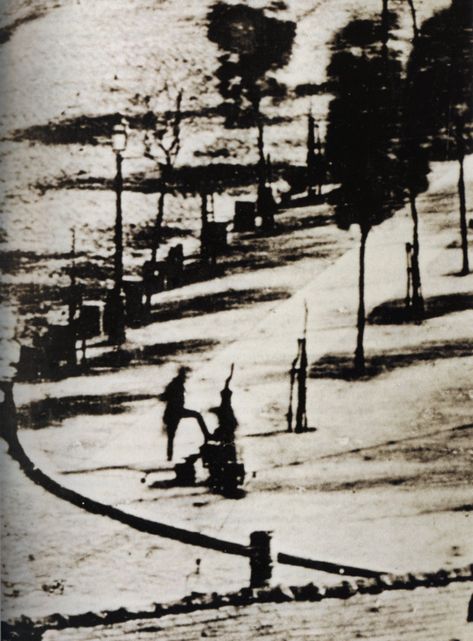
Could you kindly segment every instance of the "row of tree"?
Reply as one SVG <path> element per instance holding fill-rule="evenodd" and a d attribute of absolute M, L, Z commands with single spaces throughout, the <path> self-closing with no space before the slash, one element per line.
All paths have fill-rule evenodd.
<path fill-rule="evenodd" d="M 413 310 L 415 319 L 421 319 L 424 311 L 419 263 L 419 238 L 416 199 L 428 186 L 429 163 L 433 160 L 457 160 L 459 164 L 459 188 L 462 259 L 461 275 L 469 273 L 464 174 L 464 155 L 472 150 L 471 136 L 473 107 L 472 3 L 468 0 L 452 0 L 451 6 L 435 15 L 418 28 L 414 3 L 410 2 L 413 25 L 412 45 L 406 68 L 402 65 L 394 34 L 398 26 L 398 17 L 389 9 L 387 0 L 382 0 L 381 14 L 372 20 L 353 19 L 335 38 L 328 73 L 331 90 L 334 96 L 329 108 L 326 153 L 331 164 L 333 179 L 341 185 L 335 208 L 336 219 L 339 227 L 347 229 L 355 223 L 360 228 L 358 330 L 354 364 L 358 373 L 363 373 L 365 366 L 363 339 L 365 324 L 365 247 L 370 230 L 409 202 L 413 221 L 412 258 Z"/>
<path fill-rule="evenodd" d="M 417 321 L 424 315 L 419 262 L 420 244 L 418 226 L 417 197 L 427 189 L 431 160 L 456 160 L 459 164 L 459 188 L 462 260 L 461 275 L 469 272 L 464 172 L 464 155 L 472 151 L 473 75 L 472 4 L 470 0 L 453 0 L 450 7 L 436 14 L 418 27 L 415 0 L 407 0 L 412 18 L 412 39 L 407 63 L 403 65 L 400 52 L 404 49 L 396 39 L 399 18 L 389 5 L 389 0 L 381 0 L 380 13 L 371 20 L 354 19 L 334 37 L 328 79 L 322 89 L 334 95 L 329 107 L 325 152 L 332 181 L 340 184 L 335 205 L 336 220 L 341 229 L 356 224 L 360 229 L 360 254 L 358 328 L 355 367 L 361 374 L 365 368 L 364 346 L 365 311 L 364 298 L 366 242 L 371 229 L 409 202 L 413 225 L 412 250 L 412 313 Z M 270 73 L 288 62 L 297 29 L 295 23 L 267 16 L 263 10 L 217 1 L 208 14 L 208 38 L 219 46 L 217 85 L 222 97 L 222 113 L 227 127 L 255 127 L 256 133 L 258 194 L 263 193 L 268 179 L 268 161 L 264 148 L 264 117 L 260 106 L 264 97 L 277 102 L 287 91 Z M 173 109 L 157 116 L 151 108 L 149 95 L 143 99 L 147 112 L 146 154 L 159 164 L 161 174 L 158 207 L 152 242 L 151 262 L 155 262 L 162 235 L 166 193 L 171 192 L 182 135 L 181 127 L 185 114 L 182 109 L 182 91 L 175 91 Z M 315 136 L 315 124 L 310 114 L 307 146 L 308 188 L 313 191 L 312 180 L 321 169 L 321 143 Z M 209 188 L 199 182 L 204 212 Z M 213 183 L 207 172 L 204 182 Z M 320 184 L 320 175 L 314 183 Z"/>

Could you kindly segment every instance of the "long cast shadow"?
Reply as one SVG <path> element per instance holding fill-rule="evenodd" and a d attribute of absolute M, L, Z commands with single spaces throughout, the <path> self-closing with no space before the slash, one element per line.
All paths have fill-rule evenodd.
<path fill-rule="evenodd" d="M 65 419 L 83 415 L 121 414 L 129 411 L 129 405 L 134 402 L 152 399 L 156 395 L 146 394 L 113 393 L 115 394 L 77 395 L 54 398 L 48 397 L 21 407 L 18 411 L 19 420 L 21 427 L 32 429 L 38 429 L 61 424 Z M 209 340 L 190 340 L 151 345 L 128 350 L 123 348 L 119 350 L 104 353 L 97 357 L 88 359 L 85 367 L 85 373 L 92 372 L 94 368 L 109 369 L 117 369 L 128 366 L 137 366 L 141 364 L 160 364 L 168 361 L 170 357 L 182 354 L 198 353 L 212 348 L 219 343 Z"/>
<path fill-rule="evenodd" d="M 18 420 L 20 427 L 37 430 L 56 425 L 60 425 L 66 419 L 82 415 L 97 416 L 112 414 L 117 415 L 129 411 L 131 403 L 152 399 L 157 397 L 149 394 L 137 394 L 118 393 L 107 395 L 100 394 L 83 396 L 68 396 L 57 398 L 48 397 L 25 405 L 18 409 Z"/>
<path fill-rule="evenodd" d="M 473 294 L 469 293 L 456 293 L 444 295 L 434 296 L 425 300 L 425 310 L 423 318 L 426 319 L 438 317 L 451 313 L 465 311 L 473 308 Z M 388 301 L 374 308 L 368 317 L 368 323 L 381 325 L 390 324 L 400 324 L 412 322 L 412 313 L 406 307 L 404 299 L 397 299 Z"/>
<path fill-rule="evenodd" d="M 123 347 L 118 350 L 109 351 L 95 357 L 87 358 L 87 368 L 104 368 L 117 369 L 128 366 L 137 366 L 143 364 L 161 364 L 167 362 L 170 357 L 206 351 L 218 345 L 218 341 L 199 339 L 190 340 L 161 343 L 128 349 Z M 154 320 L 163 320 L 162 318 L 158 319 L 154 318 Z"/>
<path fill-rule="evenodd" d="M 330 378 L 346 380 L 352 380 L 356 379 L 367 380 L 383 373 L 389 372 L 398 368 L 443 359 L 473 356 L 473 340 L 457 340 L 448 342 L 428 342 L 418 347 L 414 347 L 401 351 L 392 350 L 374 354 L 367 354 L 366 369 L 363 377 L 356 373 L 353 366 L 353 355 L 349 353 L 327 354 L 313 364 L 310 370 L 310 378 Z"/>
<path fill-rule="evenodd" d="M 191 317 L 246 307 L 254 303 L 267 302 L 288 298 L 290 294 L 287 289 L 273 289 L 261 290 L 256 289 L 234 290 L 230 290 L 214 294 L 198 296 L 190 299 L 174 301 L 162 304 L 160 304 L 158 309 L 153 310 L 150 316 L 150 322 L 165 321 Z"/>

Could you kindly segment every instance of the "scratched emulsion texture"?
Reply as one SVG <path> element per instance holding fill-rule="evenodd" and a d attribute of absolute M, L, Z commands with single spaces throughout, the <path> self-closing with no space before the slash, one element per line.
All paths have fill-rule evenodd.
<path fill-rule="evenodd" d="M 471 304 L 462 304 L 455 313 L 430 318 L 420 326 L 369 325 L 366 336 L 367 354 L 377 356 L 379 372 L 363 382 L 318 377 L 315 364 L 328 354 L 350 359 L 355 337 L 358 237 L 331 224 L 329 205 L 281 213 L 281 229 L 274 237 L 234 241 L 223 277 L 157 296 L 155 323 L 128 331 L 129 367 L 114 368 L 106 351 L 90 350 L 90 375 L 15 386 L 21 441 L 33 462 L 66 487 L 134 514 L 247 545 L 251 530 L 273 529 L 275 549 L 324 560 L 395 572 L 435 570 L 472 563 L 472 409 Z M 157 110 L 171 105 L 163 85 L 184 89 L 183 106 L 192 113 L 184 122 L 180 165 L 257 161 L 255 129 L 226 129 L 214 109 L 220 102 L 215 75 L 220 51 L 207 35 L 208 0 L 67 0 L 2 2 L 1 34 L 0 163 L 2 278 L 2 330 L 8 350 L 14 351 L 13 335 L 24 341 L 31 336 L 35 316 L 53 311 L 58 286 L 67 286 L 72 227 L 76 228 L 76 249 L 89 284 L 97 289 L 112 260 L 115 195 L 102 185 L 113 178 L 115 167 L 108 126 L 93 140 L 67 142 L 78 122 L 119 112 L 131 118 L 141 110 L 137 95 L 156 95 Z M 76 613 L 123 607 L 141 609 L 197 591 L 230 591 L 249 583 L 248 561 L 138 533 L 70 506 L 33 485 L 10 459 L 2 442 L 2 617 Z M 229 500 L 200 489 L 149 488 L 165 461 L 165 439 L 161 429 L 162 404 L 156 398 L 181 364 L 191 366 L 187 402 L 213 420 L 207 409 L 216 405 L 231 362 L 235 362 L 234 407 L 239 420 L 238 446 L 247 470 L 244 500 Z M 324 83 L 331 37 L 356 13 L 365 18 L 380 10 L 380 1 L 289 0 L 285 11 L 275 2 L 269 14 L 297 23 L 296 35 L 287 64 L 273 74 L 288 87 L 288 96 L 278 103 L 267 100 L 262 107 L 272 124 L 265 129 L 267 151 L 279 162 L 304 164 L 309 106 L 324 132 L 329 96 L 300 97 L 295 90 L 303 84 Z M 340 619 L 358 622 L 357 633 L 396 641 L 394 621 L 404 621 L 408 639 L 432 639 L 436 630 L 453 639 L 466 618 L 466 590 L 451 589 L 439 606 L 437 594 L 429 593 L 416 624 L 417 602 L 406 612 L 402 597 L 384 595 L 379 602 L 347 601 L 340 612 L 337 602 L 285 606 L 281 611 L 260 605 L 240 615 L 241 630 L 274 632 L 296 616 L 295 638 L 310 638 L 312 627 L 329 639 Z M 429 190 L 419 198 L 425 296 L 439 303 L 451 292 L 472 303 L 471 276 L 458 279 L 457 164 L 433 164 Z M 405 287 L 404 243 L 411 235 L 411 220 L 405 209 L 371 233 L 367 254 L 367 312 L 389 299 L 403 299 Z M 284 433 L 289 369 L 302 324 L 304 300 L 309 306 L 308 350 L 315 374 L 308 382 L 308 417 L 316 431 L 293 438 Z M 156 194 L 124 191 L 125 273 L 136 273 L 149 252 L 134 239 L 156 216 Z M 161 250 L 180 239 L 187 253 L 198 250 L 200 200 L 169 196 L 165 223 L 173 230 Z M 162 638 L 195 638 L 204 632 L 233 639 L 235 621 L 224 612 L 210 624 L 201 613 L 189 618 L 186 637 L 176 621 L 164 621 Z M 143 158 L 142 131 L 132 130 L 123 166 L 125 182 L 140 172 L 154 176 L 155 164 Z M 277 566 L 274 581 L 329 583 L 340 579 L 312 571 Z M 215 218 L 229 220 L 235 197 L 255 191 L 244 186 L 215 197 Z M 200 445 L 200 433 L 187 423 L 175 442 L 178 460 Z M 449 4 L 443 0 L 417 0 L 419 22 Z M 411 30 L 407 4 L 399 1 L 401 53 Z M 466 158 L 468 217 L 473 200 L 472 161 Z M 88 632 L 69 630 L 70 638 L 93 638 Z M 244 4 L 268 8 L 271 2 L 256 1 Z M 151 629 L 136 636 L 145 639 L 160 631 Z M 131 630 L 118 629 L 109 633 L 121 638 Z M 447 603 L 454 623 L 447 626 Z"/>

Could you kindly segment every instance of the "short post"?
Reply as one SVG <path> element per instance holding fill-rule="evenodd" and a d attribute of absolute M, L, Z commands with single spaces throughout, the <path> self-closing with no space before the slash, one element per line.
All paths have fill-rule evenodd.
<path fill-rule="evenodd" d="M 251 571 L 250 588 L 260 588 L 268 586 L 270 582 L 272 574 L 271 540 L 272 532 L 268 531 L 255 531 L 250 534 L 250 567 Z"/>

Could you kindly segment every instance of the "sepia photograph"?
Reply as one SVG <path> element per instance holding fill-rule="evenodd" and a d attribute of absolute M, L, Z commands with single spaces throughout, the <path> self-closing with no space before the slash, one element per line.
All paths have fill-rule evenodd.
<path fill-rule="evenodd" d="M 473 641 L 473 0 L 0 0 L 0 408 L 1 640 L 6 641 L 351 641 Z"/>

